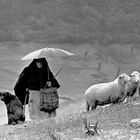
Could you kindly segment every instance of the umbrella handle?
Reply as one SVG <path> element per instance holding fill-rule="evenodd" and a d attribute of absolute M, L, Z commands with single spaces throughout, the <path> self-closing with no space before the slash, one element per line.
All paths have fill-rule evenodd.
<path fill-rule="evenodd" d="M 65 63 L 60 69 L 54 76 L 55 77 L 59 74 L 67 63 Z"/>
<path fill-rule="evenodd" d="M 49 80 L 49 64 L 48 67 L 48 71 L 47 69 L 48 72 L 47 74 L 48 78 L 48 82 Z M 48 61 L 48 56 L 47 59 Z"/>
<path fill-rule="evenodd" d="M 61 72 L 65 65 L 69 64 L 67 63 L 65 63 L 55 75 L 54 77 L 55 77 Z M 70 59 L 69 60 L 70 62 Z"/>

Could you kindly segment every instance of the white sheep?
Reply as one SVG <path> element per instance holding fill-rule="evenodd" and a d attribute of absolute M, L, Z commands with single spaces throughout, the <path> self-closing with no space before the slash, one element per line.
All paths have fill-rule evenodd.
<path fill-rule="evenodd" d="M 119 75 L 114 81 L 106 83 L 97 84 L 93 85 L 87 89 L 85 93 L 86 103 L 86 109 L 87 111 L 91 110 L 96 109 L 97 105 L 104 105 L 112 103 L 114 104 L 115 103 L 123 102 L 126 97 L 126 90 L 127 84 L 130 79 L 130 77 L 124 73 L 123 73 Z"/>
<path fill-rule="evenodd" d="M 133 71 L 131 75 L 130 76 L 131 78 L 127 85 L 127 94 L 126 101 L 127 101 L 133 97 L 135 96 L 139 96 L 140 81 L 140 73 L 137 71 Z"/>

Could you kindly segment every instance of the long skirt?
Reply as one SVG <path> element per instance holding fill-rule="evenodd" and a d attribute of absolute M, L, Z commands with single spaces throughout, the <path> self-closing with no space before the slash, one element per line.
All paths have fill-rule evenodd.
<path fill-rule="evenodd" d="M 29 94 L 30 92 L 29 97 L 29 104 L 28 102 L 29 113 L 30 119 L 34 120 L 47 119 L 45 118 L 55 117 L 56 115 L 56 110 L 51 112 L 46 112 L 40 111 L 40 93 L 41 95 L 40 91 L 33 90 L 29 90 Z"/>

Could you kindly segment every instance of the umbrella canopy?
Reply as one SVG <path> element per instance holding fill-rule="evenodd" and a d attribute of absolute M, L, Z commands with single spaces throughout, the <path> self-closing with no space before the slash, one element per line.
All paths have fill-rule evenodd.
<path fill-rule="evenodd" d="M 60 57 L 73 56 L 74 54 L 68 51 L 62 49 L 56 48 L 51 48 L 45 47 L 47 48 L 43 48 L 32 52 L 28 54 L 22 58 L 20 59 L 23 60 L 28 60 L 38 58 L 45 57 L 49 58 L 50 57 Z"/>
<path fill-rule="evenodd" d="M 55 58 L 55 59 L 58 63 L 59 59 L 58 58 L 66 57 L 64 58 L 74 56 L 75 54 L 65 50 L 58 48 L 51 48 L 45 47 L 47 48 L 43 48 L 38 50 L 33 51 L 30 53 L 21 58 L 22 61 L 31 60 L 36 58 L 40 58 L 45 57 L 50 60 L 53 60 L 51 59 L 49 58 Z M 69 60 L 67 62 L 62 65 L 60 69 L 56 72 L 55 76 L 57 76 L 59 73 L 64 67 L 64 66 L 68 64 Z M 56 62 L 55 64 L 57 64 Z"/>

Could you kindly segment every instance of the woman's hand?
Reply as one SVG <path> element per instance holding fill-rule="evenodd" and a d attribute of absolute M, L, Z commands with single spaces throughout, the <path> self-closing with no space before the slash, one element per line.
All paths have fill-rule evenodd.
<path fill-rule="evenodd" d="M 51 81 L 47 81 L 47 82 L 46 84 L 49 89 L 51 86 Z"/>

